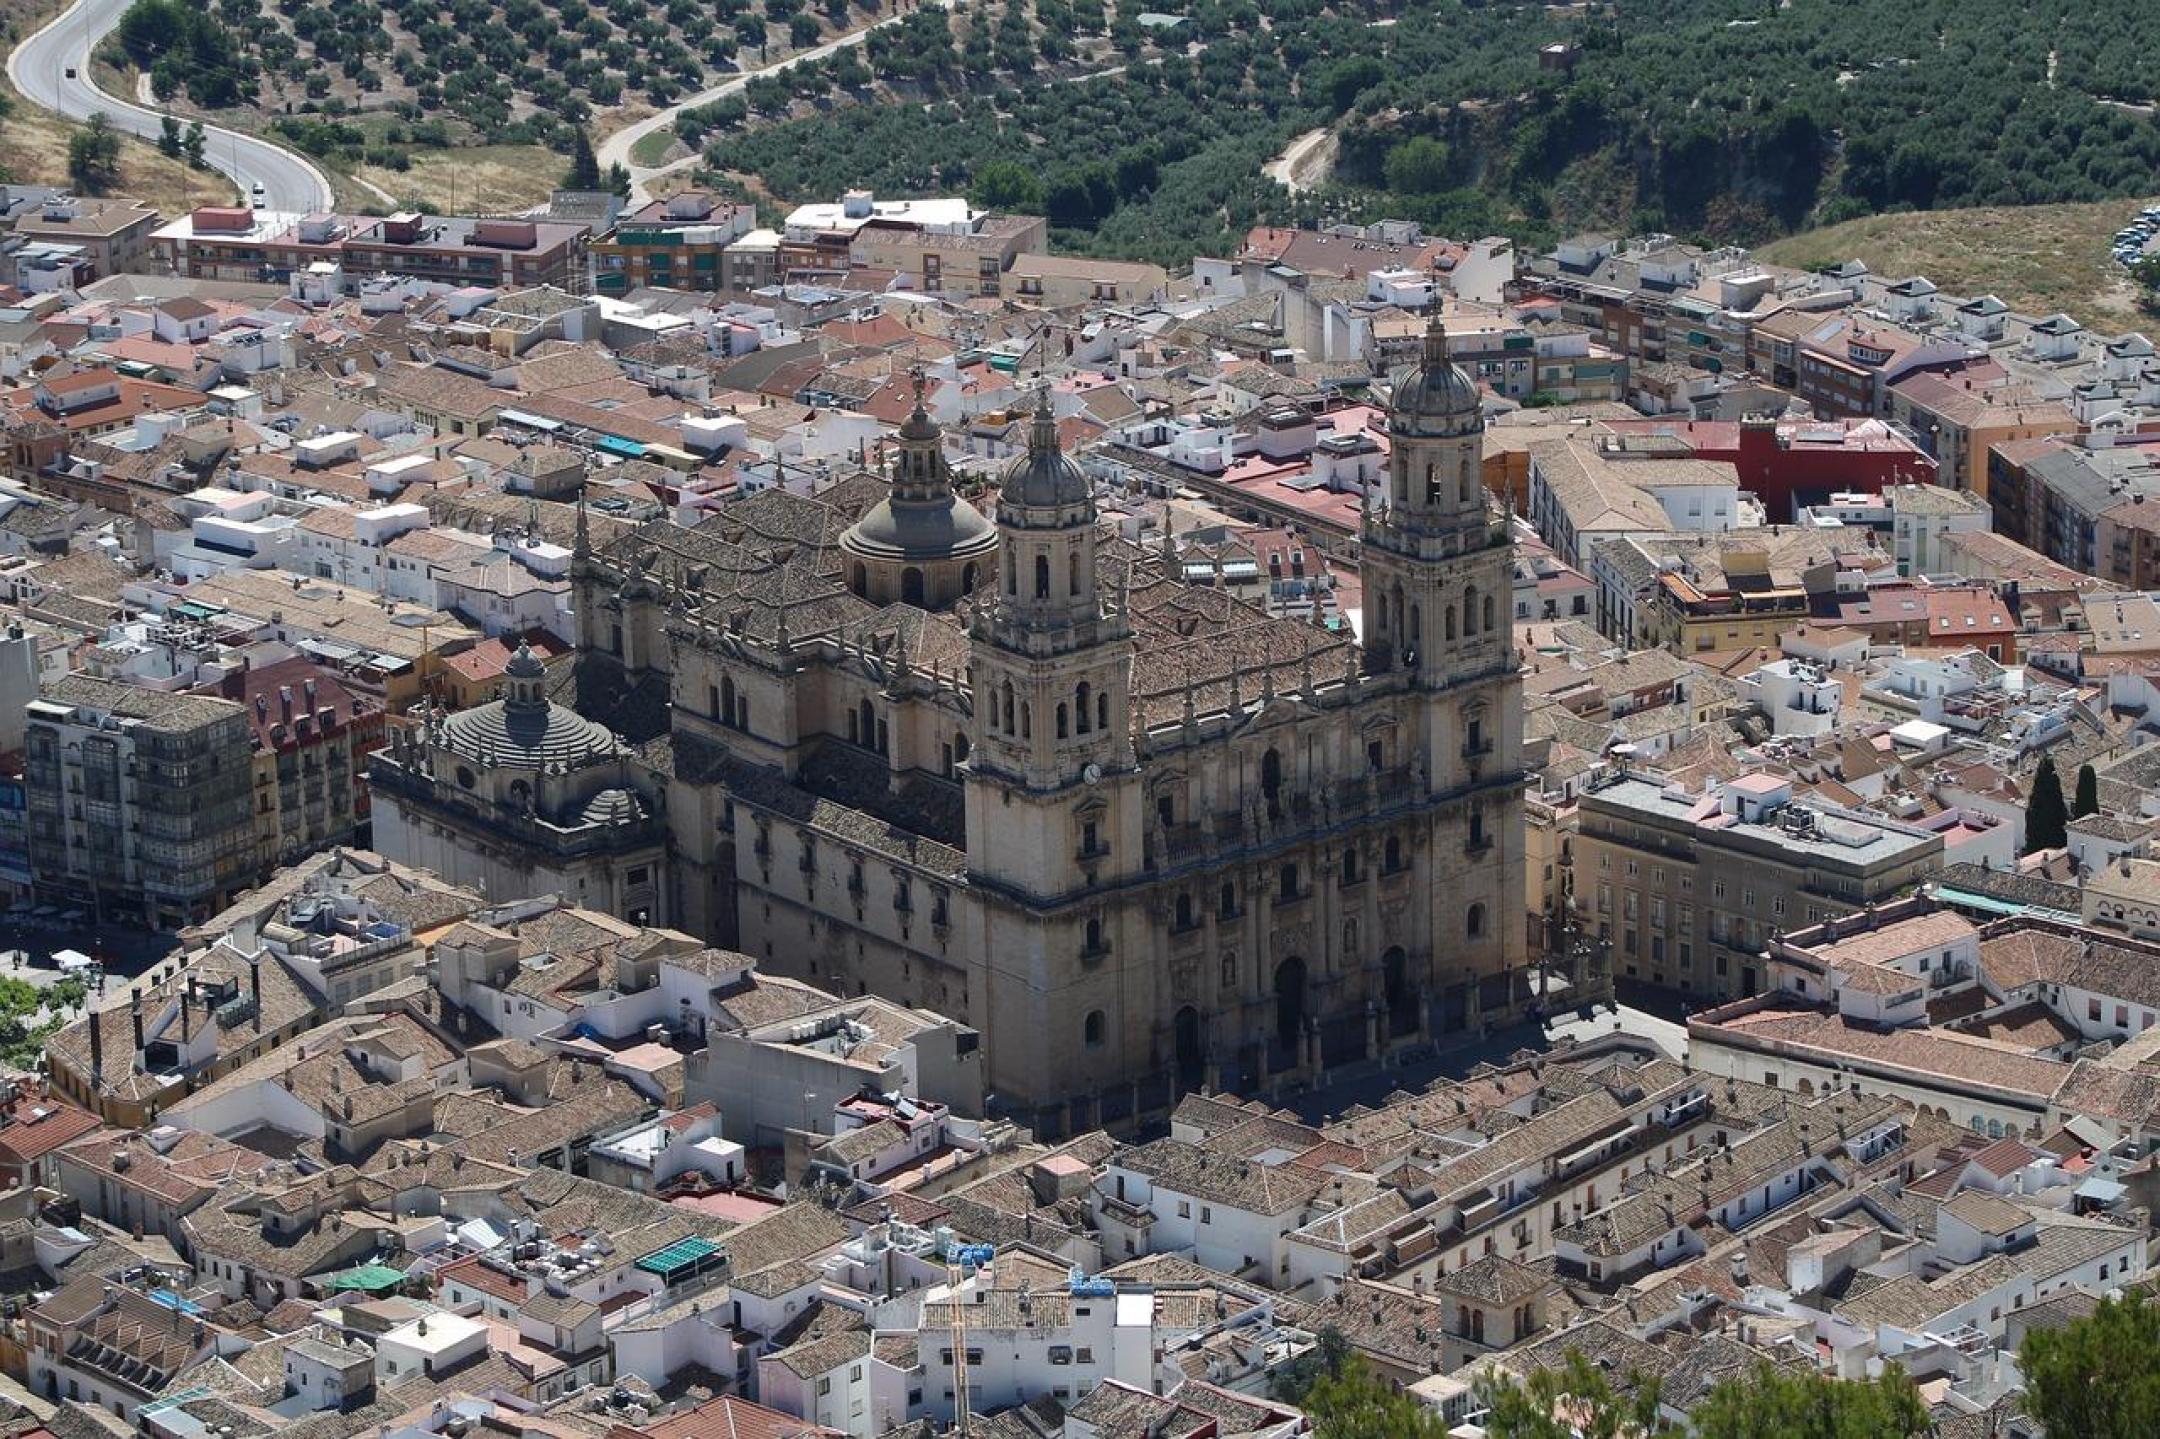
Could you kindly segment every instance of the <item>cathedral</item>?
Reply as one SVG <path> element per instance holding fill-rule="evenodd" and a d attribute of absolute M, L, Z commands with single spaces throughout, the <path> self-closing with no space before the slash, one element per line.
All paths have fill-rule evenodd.
<path fill-rule="evenodd" d="M 1365 642 L 1183 583 L 1173 558 L 1126 544 L 1099 524 L 1091 482 L 1060 447 L 1046 400 L 988 515 L 955 492 L 938 426 L 919 404 L 899 431 L 890 480 L 860 474 L 811 499 L 773 489 L 738 501 L 689 530 L 659 521 L 594 548 L 581 519 L 574 573 L 578 654 L 541 680 L 524 660 L 505 699 L 417 730 L 377 757 L 379 831 L 448 878 L 502 895 L 552 888 L 750 953 L 764 969 L 950 1014 L 982 1035 L 995 1108 L 1050 1136 L 1155 1117 L 1203 1085 L 1256 1093 L 1518 1012 L 1526 1000 L 1520 692 L 1512 630 L 1510 529 L 1482 486 L 1479 396 L 1435 327 L 1393 389 L 1387 488 L 1368 499 L 1361 548 Z"/>

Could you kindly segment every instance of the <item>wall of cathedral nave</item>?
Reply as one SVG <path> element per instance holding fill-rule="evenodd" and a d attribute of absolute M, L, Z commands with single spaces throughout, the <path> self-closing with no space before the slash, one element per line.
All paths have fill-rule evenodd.
<path fill-rule="evenodd" d="M 596 855 L 549 864 L 537 862 L 537 847 L 506 841 L 503 835 L 481 833 L 378 789 L 373 810 L 374 850 L 395 862 L 429 870 L 452 885 L 474 888 L 494 902 L 554 894 L 575 905 L 601 911 L 640 924 L 675 927 L 680 923 L 670 902 L 669 863 L 665 846 L 655 843 L 622 855 Z"/>
<path fill-rule="evenodd" d="M 966 709 L 950 683 L 936 685 L 923 673 L 904 675 L 860 652 L 822 643 L 798 650 L 784 670 L 769 658 L 729 651 L 724 637 L 712 643 L 678 644 L 673 681 L 675 718 L 749 761 L 776 764 L 791 773 L 806 755 L 805 745 L 820 741 L 846 743 L 884 758 L 891 769 L 952 778 L 971 752 Z"/>

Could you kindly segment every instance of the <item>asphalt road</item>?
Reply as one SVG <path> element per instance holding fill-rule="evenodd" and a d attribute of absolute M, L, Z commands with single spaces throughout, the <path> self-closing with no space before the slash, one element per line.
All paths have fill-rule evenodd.
<path fill-rule="evenodd" d="M 70 118 L 82 120 L 103 111 L 117 129 L 155 142 L 161 131 L 161 113 L 100 91 L 91 83 L 89 57 L 93 48 L 118 22 L 130 0 L 80 0 L 20 44 L 7 59 L 7 76 L 17 91 L 31 102 Z M 330 210 L 334 202 L 331 187 L 319 169 L 302 156 L 259 139 L 211 125 L 207 127 L 206 162 L 232 179 L 244 197 L 259 183 L 263 188 L 262 207 L 277 211 L 304 213 Z"/>

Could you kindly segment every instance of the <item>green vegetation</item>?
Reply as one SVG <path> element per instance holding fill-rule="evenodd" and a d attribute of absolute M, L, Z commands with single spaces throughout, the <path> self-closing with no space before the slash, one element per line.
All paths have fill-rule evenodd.
<path fill-rule="evenodd" d="M 135 0 L 122 17 L 114 36 L 127 61 L 150 74 L 153 91 L 162 101 L 184 93 L 197 105 L 214 108 L 241 103 L 254 93 L 255 71 L 236 36 L 205 9 L 176 0 Z"/>
<path fill-rule="evenodd" d="M 2081 765 L 2077 776 L 2075 796 L 2072 814 L 2075 819 L 2098 813 L 2100 808 L 2097 786 L 2097 775 L 2094 766 L 2089 762 Z"/>
<path fill-rule="evenodd" d="M 1764 1363 L 1746 1378 L 1720 1382 L 1688 1415 L 1698 1439 L 1915 1439 L 1930 1432 L 1931 1423 L 1927 1408 L 1903 1372 L 1895 1367 L 1869 1381 L 1842 1381 L 1810 1371 L 1781 1370 Z"/>
<path fill-rule="evenodd" d="M 1275 1372 L 1271 1385 L 1274 1397 L 1302 1408 L 1311 1419 L 1316 1439 L 1444 1439 L 1448 1427 L 1437 1412 L 1375 1376 L 1360 1357 L 1353 1353 L 1339 1330 L 1325 1325 L 1316 1336 L 1315 1347 Z"/>
<path fill-rule="evenodd" d="M 0 1064 L 14 1070 L 34 1069 L 47 1038 L 60 1027 L 57 1017 L 34 1025 L 30 1022 L 46 998 L 35 985 L 12 977 L 0 977 Z M 80 980 L 73 980 L 74 989 L 69 996 L 53 995 L 53 1006 L 56 1011 L 81 1003 L 85 988 Z"/>
<path fill-rule="evenodd" d="M 2031 854 L 2041 850 L 2062 848 L 2067 842 L 2066 826 L 2069 817 L 2059 777 L 2051 755 L 2043 755 L 2031 780 L 2022 853 Z"/>
<path fill-rule="evenodd" d="M 1890 209 L 2096 199 L 2141 194 L 2160 162 L 2160 127 L 2120 105 L 2160 95 L 2160 13 L 2131 1 L 1926 0 L 1900 8 L 1853 0 L 1766 7 L 1757 0 L 1649 0 L 1614 11 L 1412 0 L 1387 27 L 1344 0 L 1196 0 L 1174 34 L 1191 48 L 1162 50 L 1119 8 L 1103 36 L 1060 0 L 1033 0 L 1030 55 L 1013 1 L 993 20 L 925 11 L 872 37 L 861 58 L 875 85 L 866 93 L 831 60 L 753 82 L 742 119 L 693 127 L 716 169 L 755 175 L 782 201 L 828 196 L 855 184 L 893 192 L 972 190 L 989 164 L 1028 169 L 1066 203 L 1057 240 L 1076 249 L 1176 262 L 1232 243 L 1251 222 L 1409 214 L 1452 234 L 1501 230 L 1533 243 L 1578 226 L 1659 229 L 1710 240 L 1759 241 L 1801 227 Z M 1293 198 L 1258 177 L 1258 166 L 1294 133 L 1333 121 L 1342 142 L 1331 186 Z M 1104 209 L 1083 172 L 1151 139 L 1164 145 L 1160 183 Z M 1044 70 L 1074 57 L 1125 70 L 1074 83 L 1045 83 Z M 1581 47 L 1571 72 L 1540 69 L 1538 47 L 1563 38 Z"/>
<path fill-rule="evenodd" d="M 2028 1415 L 2050 1435 L 2076 1435 L 2080 1439 L 2140 1439 L 2160 1432 L 2160 1309 L 2140 1293 L 2121 1300 L 2104 1300 L 2092 1315 L 2058 1329 L 2036 1327 L 2028 1331 L 2018 1358 L 2027 1383 L 2023 1404 Z"/>
<path fill-rule="evenodd" d="M 1571 1349 L 1563 1369 L 1539 1369 L 1520 1385 L 1496 1376 L 1480 1380 L 1477 1400 L 1489 1410 L 1484 1423 L 1488 1439 L 1630 1439 L 1660 1430 L 1658 1382 L 1635 1376 L 1626 1395 L 1619 1393 L 1605 1373 Z"/>
<path fill-rule="evenodd" d="M 68 146 L 68 170 L 71 180 L 84 192 L 91 195 L 103 195 L 115 186 L 119 176 L 120 138 L 104 111 L 93 113 L 85 126 L 70 135 Z"/>

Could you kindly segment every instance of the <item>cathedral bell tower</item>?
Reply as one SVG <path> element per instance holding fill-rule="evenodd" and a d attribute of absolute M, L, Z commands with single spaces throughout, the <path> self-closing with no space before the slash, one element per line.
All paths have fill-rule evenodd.
<path fill-rule="evenodd" d="M 1421 689 L 1441 689 L 1512 660 L 1512 553 L 1506 518 L 1490 511 L 1482 475 L 1483 416 L 1475 383 L 1450 357 L 1437 305 L 1424 338 L 1420 363 L 1397 377 L 1390 417 L 1390 463 L 1384 497 L 1368 497 L 1361 537 L 1366 599 L 1365 656 L 1370 671 L 1406 670 Z"/>
<path fill-rule="evenodd" d="M 999 550 L 995 594 L 978 595 L 972 617 L 971 682 L 974 710 L 967 794 L 970 871 L 995 884 L 1046 900 L 1137 873 L 1141 857 L 1141 832 L 1130 701 L 1132 638 L 1125 612 L 1100 593 L 1097 576 L 1098 516 L 1089 480 L 1060 450 L 1047 392 L 1033 419 L 1028 451 L 1006 471 L 996 513 Z"/>

